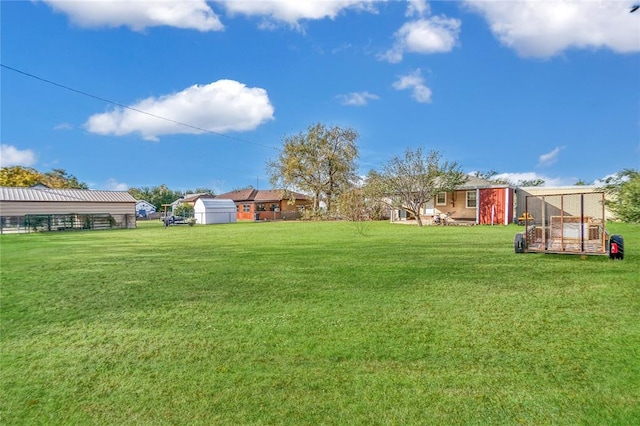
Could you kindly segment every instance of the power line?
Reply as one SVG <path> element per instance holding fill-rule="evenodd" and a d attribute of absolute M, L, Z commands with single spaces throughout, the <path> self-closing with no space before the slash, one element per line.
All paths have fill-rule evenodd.
<path fill-rule="evenodd" d="M 40 81 L 75 93 L 126 109 L 149 116 L 176 124 L 185 127 L 226 138 L 245 143 L 279 151 L 279 149 L 275 147 L 250 141 L 210 130 L 169 118 L 161 116 L 114 101 L 80 90 L 61 84 L 9 66 L 0 63 L 0 67 L 10 70 L 23 75 Z"/>

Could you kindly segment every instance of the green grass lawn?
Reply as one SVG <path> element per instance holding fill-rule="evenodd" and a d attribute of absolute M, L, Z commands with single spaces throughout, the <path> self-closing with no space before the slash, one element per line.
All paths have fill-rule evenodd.
<path fill-rule="evenodd" d="M 64 232 L 1 236 L 1 381 L 0 422 L 7 425 L 46 424 L 196 424 L 387 425 L 426 424 L 625 425 L 640 424 L 640 226 L 612 224 L 608 230 L 625 236 L 626 260 L 614 262 L 603 256 L 513 254 L 513 236 L 521 227 L 417 227 L 368 222 L 362 230 L 350 223 L 282 222 L 163 228 L 160 222 L 145 222 L 135 230 Z"/>

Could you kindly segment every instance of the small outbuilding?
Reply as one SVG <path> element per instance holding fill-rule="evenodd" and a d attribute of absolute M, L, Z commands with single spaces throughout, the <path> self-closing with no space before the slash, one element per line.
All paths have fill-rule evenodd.
<path fill-rule="evenodd" d="M 47 231 L 73 229 L 101 229 L 136 228 L 136 199 L 126 191 L 109 191 L 78 189 L 57 189 L 39 185 L 32 187 L 0 187 L 0 233 L 11 232 Z"/>
<path fill-rule="evenodd" d="M 224 199 L 200 198 L 195 202 L 194 209 L 194 216 L 197 224 L 211 224 L 232 223 L 236 223 L 236 214 L 237 208 L 232 199 Z"/>
<path fill-rule="evenodd" d="M 249 188 L 217 195 L 216 199 L 228 199 L 233 201 L 237 207 L 237 220 L 295 220 L 300 218 L 305 209 L 310 209 L 313 205 L 313 200 L 303 194 L 280 189 L 260 190 Z"/>

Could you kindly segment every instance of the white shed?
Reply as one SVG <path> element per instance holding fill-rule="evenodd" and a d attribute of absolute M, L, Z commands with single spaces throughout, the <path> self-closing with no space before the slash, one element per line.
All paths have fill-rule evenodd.
<path fill-rule="evenodd" d="M 195 202 L 194 209 L 194 214 L 197 224 L 235 223 L 237 207 L 233 200 L 227 199 L 220 199 L 200 198 Z"/>

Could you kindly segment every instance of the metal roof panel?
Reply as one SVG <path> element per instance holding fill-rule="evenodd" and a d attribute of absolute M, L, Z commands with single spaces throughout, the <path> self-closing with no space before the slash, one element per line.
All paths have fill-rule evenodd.
<path fill-rule="evenodd" d="M 0 201 L 33 201 L 56 202 L 102 202 L 109 203 L 130 202 L 135 203 L 136 201 L 132 195 L 124 191 L 108 191 L 96 190 L 74 189 L 33 188 L 23 187 L 0 187 Z"/>

